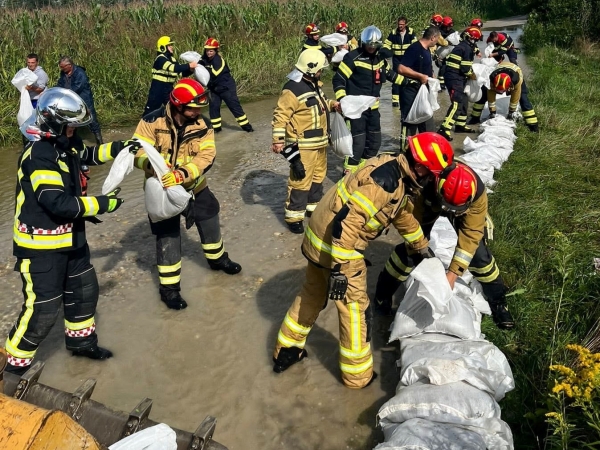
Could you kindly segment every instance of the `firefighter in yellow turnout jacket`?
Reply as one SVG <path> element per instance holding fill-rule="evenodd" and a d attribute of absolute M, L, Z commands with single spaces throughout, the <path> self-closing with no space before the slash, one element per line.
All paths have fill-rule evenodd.
<path fill-rule="evenodd" d="M 221 237 L 218 213 L 220 209 L 219 202 L 207 186 L 205 175 L 212 165 L 216 154 L 213 130 L 207 127 L 200 113 L 200 107 L 207 105 L 207 93 L 199 82 L 189 79 L 183 79 L 174 86 L 169 103 L 164 107 L 144 117 L 137 126 L 134 137 L 153 145 L 172 169 L 160 179 L 164 187 L 180 185 L 193 194 L 193 198 L 184 213 L 188 230 L 194 223 L 199 231 L 203 251 L 211 270 L 221 270 L 228 274 L 236 274 L 241 271 L 241 266 L 229 259 Z M 181 253 L 180 216 L 175 217 L 154 223 L 150 223 L 152 232 L 156 237 L 157 263 L 159 275 L 161 300 L 170 308 L 179 310 L 187 307 L 187 302 L 180 296 Z M 155 175 L 145 151 L 141 150 L 136 154 L 135 165 L 146 172 L 146 179 Z"/>
<path fill-rule="evenodd" d="M 358 389 L 367 386 L 374 377 L 370 330 L 372 312 L 366 290 L 366 270 L 364 252 L 369 242 L 377 237 L 390 225 L 394 226 L 414 250 L 425 253 L 428 249 L 428 242 L 415 218 L 405 208 L 408 202 L 407 189 L 418 187 L 416 179 L 404 156 L 383 154 L 367 161 L 362 169 L 347 175 L 328 191 L 312 215 L 302 245 L 302 251 L 308 262 L 304 285 L 288 311 L 281 326 L 274 352 L 274 371 L 280 373 L 307 356 L 305 346 L 307 337 L 319 314 L 329 300 L 335 301 L 339 316 L 340 362 L 343 383 L 350 388 Z"/>
<path fill-rule="evenodd" d="M 17 259 L 15 270 L 20 272 L 23 284 L 24 305 L 6 340 L 8 363 L 7 372 L 23 374 L 30 366 L 40 343 L 45 339 L 57 320 L 61 305 L 64 309 L 65 346 L 75 355 L 98 359 L 108 359 L 112 354 L 109 350 L 99 347 L 96 331 L 95 314 L 99 293 L 98 279 L 90 260 L 90 251 L 86 240 L 85 221 L 100 214 L 114 212 L 122 203 L 115 191 L 107 195 L 88 197 L 83 195 L 80 174 L 82 164 L 98 165 L 111 160 L 122 150 L 137 151 L 140 143 L 119 141 L 88 148 L 76 135 L 74 128 L 88 125 L 91 120 L 90 113 L 82 99 L 70 89 L 50 88 L 41 95 L 36 108 L 36 123 L 31 127 L 41 139 L 26 146 L 19 159 L 17 177 L 16 203 L 13 236 L 13 252 Z"/>
<path fill-rule="evenodd" d="M 319 79 L 323 68 L 327 66 L 326 56 L 320 51 L 315 49 L 309 49 L 302 52 L 296 64 L 296 68 L 301 74 L 296 73 L 284 86 L 273 115 L 272 151 L 283 154 L 290 163 L 290 173 L 288 181 L 288 192 L 285 204 L 285 220 L 293 233 L 300 234 L 304 232 L 303 221 L 306 211 L 312 212 L 323 195 L 322 183 L 325 177 L 327 166 L 326 149 L 329 133 L 328 117 L 329 111 L 339 107 L 338 101 L 328 100 L 322 90 L 322 83 Z"/>

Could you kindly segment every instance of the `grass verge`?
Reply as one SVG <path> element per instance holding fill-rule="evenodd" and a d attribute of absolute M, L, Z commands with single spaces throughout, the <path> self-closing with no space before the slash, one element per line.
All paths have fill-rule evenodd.
<path fill-rule="evenodd" d="M 532 80 L 527 80 L 532 102 L 540 120 L 540 135 L 530 133 L 520 124 L 515 151 L 497 175 L 498 184 L 491 198 L 491 212 L 497 227 L 493 248 L 507 283 L 518 294 L 509 298 L 509 304 L 518 321 L 515 332 L 501 332 L 489 326 L 484 330 L 488 338 L 503 350 L 513 365 L 517 388 L 502 403 L 503 417 L 513 429 L 517 449 L 584 448 L 582 442 L 598 441 L 598 435 L 590 427 L 571 431 L 572 437 L 567 445 L 545 425 L 550 405 L 549 391 L 555 385 L 548 368 L 552 364 L 569 362 L 572 358 L 564 348 L 567 343 L 581 343 L 599 315 L 600 275 L 594 271 L 593 258 L 600 256 L 599 222 L 600 214 L 600 113 L 594 100 L 600 98 L 600 87 L 595 80 L 600 61 L 600 53 L 561 50 L 553 47 L 546 47 L 527 57 L 534 73 Z"/>

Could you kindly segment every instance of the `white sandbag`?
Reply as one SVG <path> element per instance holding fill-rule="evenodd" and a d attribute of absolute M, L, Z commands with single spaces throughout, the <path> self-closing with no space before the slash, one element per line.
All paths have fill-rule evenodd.
<path fill-rule="evenodd" d="M 383 427 L 385 442 L 378 445 L 374 449 L 381 450 L 486 450 L 486 444 L 482 437 L 477 433 L 454 425 L 438 423 L 423 419 L 411 419 L 401 424 L 388 424 Z"/>
<path fill-rule="evenodd" d="M 347 44 L 348 36 L 340 33 L 333 33 L 320 37 L 319 41 L 329 46 L 334 47 Z"/>
<path fill-rule="evenodd" d="M 353 156 L 353 141 L 351 133 L 347 126 L 345 121 L 342 115 L 336 112 L 331 112 L 330 115 L 331 137 L 333 151 L 338 157 Z"/>
<path fill-rule="evenodd" d="M 429 100 L 429 92 L 426 84 L 422 84 L 418 92 L 411 108 L 406 118 L 405 122 L 409 124 L 419 124 L 433 117 L 433 111 L 432 106 Z"/>
<path fill-rule="evenodd" d="M 477 80 L 467 80 L 465 87 L 464 92 L 467 96 L 470 103 L 474 103 L 480 100 L 482 95 L 482 91 L 480 86 Z"/>
<path fill-rule="evenodd" d="M 428 78 L 429 96 L 429 101 L 434 112 L 440 109 L 440 106 L 438 102 L 438 93 L 441 89 L 441 85 L 439 80 L 434 78 Z"/>
<path fill-rule="evenodd" d="M 131 154 L 128 150 L 123 150 L 117 155 L 112 164 L 110 171 L 103 184 L 102 190 L 102 194 L 106 195 L 116 189 L 127 175 L 133 171 L 135 155 Z"/>
<path fill-rule="evenodd" d="M 348 50 L 346 49 L 341 49 L 334 54 L 331 60 L 332 63 L 340 63 L 342 62 L 344 57 L 348 52 Z"/>
<path fill-rule="evenodd" d="M 152 222 L 158 222 L 175 216 L 181 213 L 188 205 L 191 195 L 180 185 L 164 188 L 160 180 L 169 170 L 168 166 L 158 151 L 148 143 L 144 141 L 140 141 L 157 176 L 146 179 L 145 190 L 145 203 L 148 214 Z"/>
<path fill-rule="evenodd" d="M 430 234 L 430 241 L 429 246 L 434 252 L 436 257 L 441 260 L 445 268 L 449 267 L 457 242 L 457 234 L 452 225 L 446 217 L 440 216 L 435 223 Z"/>
<path fill-rule="evenodd" d="M 22 91 L 23 87 L 29 86 L 37 82 L 38 76 L 32 71 L 27 68 L 23 68 L 16 73 L 11 82 L 17 90 Z"/>
<path fill-rule="evenodd" d="M 109 447 L 109 450 L 177 450 L 176 432 L 165 424 L 161 423 L 151 427 L 147 428 L 137 432 L 115 443 Z"/>
<path fill-rule="evenodd" d="M 198 65 L 194 70 L 194 74 L 197 81 L 199 82 L 205 87 L 207 86 L 210 80 L 210 75 L 207 69 L 203 65 Z M 179 55 L 180 59 L 188 63 L 193 62 L 200 62 L 201 56 L 198 52 L 192 51 L 188 51 Z"/>
<path fill-rule="evenodd" d="M 514 133 L 514 129 L 510 127 L 502 125 L 500 126 L 491 126 L 490 125 L 483 127 L 485 131 L 481 134 L 488 134 L 502 138 L 508 140 L 512 142 L 516 142 L 517 138 L 516 134 Z"/>
<path fill-rule="evenodd" d="M 495 118 L 486 120 L 486 121 L 481 124 L 482 127 L 495 126 L 503 126 L 508 127 L 512 129 L 516 129 L 516 124 L 513 120 L 509 120 L 502 116 L 496 116 Z"/>
<path fill-rule="evenodd" d="M 498 61 L 497 61 L 493 58 L 486 57 L 479 60 L 479 63 L 493 68 L 498 65 Z"/>
<path fill-rule="evenodd" d="M 440 60 L 444 59 L 451 53 L 454 48 L 454 45 L 447 45 L 449 46 L 444 46 L 438 47 L 435 51 L 435 52 Z"/>
<path fill-rule="evenodd" d="M 455 46 L 459 44 L 461 40 L 460 38 L 460 34 L 457 30 L 446 37 L 446 39 L 450 44 Z"/>
<path fill-rule="evenodd" d="M 490 42 L 488 44 L 484 50 L 484 53 L 486 57 L 487 58 L 495 60 L 494 58 L 491 58 L 491 54 L 494 53 L 494 47 L 495 49 L 494 43 Z"/>
<path fill-rule="evenodd" d="M 504 354 L 493 344 L 485 340 L 465 340 L 455 339 L 447 342 L 427 341 L 428 334 L 409 338 L 401 339 L 401 358 L 398 362 L 401 368 L 400 383 L 406 387 L 419 382 L 440 385 L 463 381 L 479 389 L 492 394 L 497 401 L 502 400 L 506 393 L 514 389 L 514 380 L 510 366 Z"/>
<path fill-rule="evenodd" d="M 483 133 L 478 136 L 477 141 L 479 143 L 486 143 L 492 145 L 512 151 L 514 146 L 514 142 L 513 139 L 501 136 L 497 136 L 489 133 Z"/>
<path fill-rule="evenodd" d="M 23 68 L 16 73 L 11 82 L 20 92 L 20 103 L 19 110 L 17 114 L 17 122 L 19 126 L 23 125 L 28 118 L 34 113 L 34 109 L 31 103 L 31 98 L 29 92 L 26 87 L 31 85 L 38 81 L 38 76 L 32 71 L 27 68 Z"/>
<path fill-rule="evenodd" d="M 472 65 L 472 69 L 475 74 L 477 78 L 477 83 L 481 86 L 486 86 L 489 90 L 490 86 L 490 80 L 489 78 L 494 69 L 494 67 L 479 63 L 475 63 Z"/>
<path fill-rule="evenodd" d="M 343 115 L 347 118 L 352 119 L 359 119 L 363 112 L 372 107 L 377 102 L 377 98 L 372 96 L 358 95 L 347 95 L 340 100 Z"/>

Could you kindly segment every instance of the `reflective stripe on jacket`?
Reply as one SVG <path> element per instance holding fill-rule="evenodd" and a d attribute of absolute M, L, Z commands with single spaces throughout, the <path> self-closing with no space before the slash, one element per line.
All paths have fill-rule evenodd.
<path fill-rule="evenodd" d="M 487 99 L 489 103 L 490 112 L 496 112 L 496 97 L 497 93 L 494 89 L 493 81 L 496 76 L 502 73 L 505 73 L 509 75 L 511 79 L 512 90 L 510 93 L 509 112 L 515 112 L 519 103 L 521 95 L 521 89 L 523 81 L 523 76 L 521 68 L 516 64 L 509 62 L 501 62 L 490 75 L 490 89 L 488 89 Z"/>
<path fill-rule="evenodd" d="M 179 64 L 172 54 L 169 51 L 164 53 L 158 53 L 155 59 L 152 70 L 152 79 L 158 81 L 172 84 L 178 80 L 180 74 L 186 74 L 191 73 L 190 68 L 188 63 L 184 64 Z"/>

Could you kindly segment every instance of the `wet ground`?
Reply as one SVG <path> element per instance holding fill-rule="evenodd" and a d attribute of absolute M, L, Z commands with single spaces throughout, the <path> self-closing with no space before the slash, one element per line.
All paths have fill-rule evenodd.
<path fill-rule="evenodd" d="M 375 316 L 373 339 L 375 369 L 381 376 L 375 383 L 362 391 L 347 390 L 341 383 L 338 366 L 337 315 L 333 305 L 323 311 L 311 333 L 306 346 L 310 357 L 283 374 L 273 374 L 271 356 L 279 325 L 302 282 L 306 263 L 300 252 L 301 236 L 290 234 L 282 218 L 288 165 L 283 158 L 270 152 L 271 116 L 276 97 L 243 106 L 256 131 L 250 135 L 240 130 L 228 110 L 223 106 L 224 131 L 217 136 L 217 161 L 207 176 L 209 185 L 221 203 L 221 222 L 224 241 L 231 258 L 244 266 L 240 274 L 233 276 L 210 271 L 203 257 L 197 232 L 193 229 L 182 233 L 183 260 L 182 294 L 190 306 L 182 311 L 170 311 L 159 301 L 154 242 L 144 208 L 141 171 L 134 171 L 121 186 L 125 204 L 115 213 L 102 216 L 104 223 L 87 227 L 92 257 L 100 282 L 100 299 L 96 318 L 100 343 L 113 351 L 116 357 L 102 363 L 72 357 L 64 348 L 61 324 L 57 325 L 38 351 L 38 359 L 47 362 L 40 382 L 71 392 L 88 377 L 99 380 L 93 398 L 114 408 L 130 411 L 144 396 L 154 399 L 151 418 L 192 432 L 207 414 L 219 418 L 215 439 L 232 449 L 369 449 L 384 438 L 375 425 L 375 415 L 382 404 L 393 395 L 398 380 L 395 368 L 398 348 L 386 345 L 389 319 Z M 19 148 L 0 148 L 0 254 L 4 262 L 0 268 L 0 290 L 4 293 L 0 308 L 0 337 L 2 341 L 19 312 L 22 299 L 20 278 L 13 270 L 12 239 L 15 169 Z M 397 147 L 400 128 L 398 110 L 392 111 L 390 85 L 384 85 L 381 108 L 384 150 Z M 378 273 L 399 238 L 394 230 L 371 244 L 366 255 L 374 265 L 369 272 L 369 292 L 372 296 Z M 110 165 L 92 169 L 90 195 L 99 194 Z M 342 161 L 330 154 L 326 189 L 340 178 Z M 133 130 L 104 130 L 105 140 L 129 138 Z M 441 94 L 436 124 L 440 123 L 449 103 L 446 92 Z M 487 23 L 483 35 L 492 29 L 505 29 L 503 23 Z M 464 136 L 455 136 L 455 151 L 460 152 Z M 518 34 L 509 28 L 514 39 Z"/>

